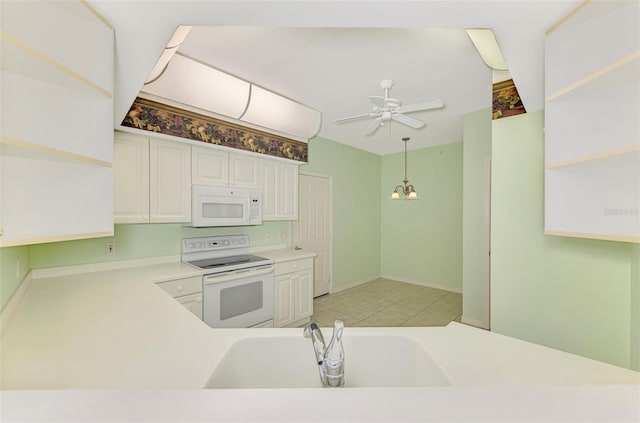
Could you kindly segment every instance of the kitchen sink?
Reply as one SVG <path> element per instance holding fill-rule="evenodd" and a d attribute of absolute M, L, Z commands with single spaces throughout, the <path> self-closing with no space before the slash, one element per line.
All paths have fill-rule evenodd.
<path fill-rule="evenodd" d="M 301 336 L 252 337 L 238 341 L 231 346 L 212 374 L 205 388 L 300 388 L 321 387 L 317 366 L 311 342 Z M 448 386 L 453 385 L 440 367 L 418 342 L 408 337 L 387 335 L 381 336 L 362 335 L 352 336 L 347 335 L 343 338 L 345 354 L 345 387 L 405 387 L 428 386 Z"/>

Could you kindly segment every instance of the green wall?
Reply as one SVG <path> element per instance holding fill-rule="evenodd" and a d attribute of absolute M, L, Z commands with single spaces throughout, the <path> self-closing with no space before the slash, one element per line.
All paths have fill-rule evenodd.
<path fill-rule="evenodd" d="M 115 233 L 113 237 L 99 238 L 32 245 L 30 248 L 31 268 L 40 268 L 124 260 L 181 254 L 181 238 L 202 236 L 236 234 L 249 234 L 251 246 L 261 246 L 275 244 L 289 244 L 289 222 L 263 222 L 263 225 L 240 227 L 206 228 L 197 228 L 187 227 L 180 224 L 137 224 L 115 225 Z M 106 242 L 116 242 L 116 253 L 110 257 L 105 254 L 105 246 Z"/>
<path fill-rule="evenodd" d="M 241 227 L 203 228 L 186 227 L 181 224 L 137 224 L 115 225 L 114 236 L 109 237 L 39 244 L 18 247 L 0 248 L 0 310 L 3 309 L 28 272 L 32 269 L 113 261 L 127 260 L 181 254 L 181 238 L 202 236 L 235 234 L 237 233 L 249 235 L 252 247 L 283 244 L 290 245 L 290 223 L 284 222 L 265 222 L 261 225 Z M 116 253 L 110 257 L 105 254 L 105 246 L 106 242 L 114 242 L 116 246 Z M 20 258 L 20 273 L 16 274 L 16 257 Z"/>
<path fill-rule="evenodd" d="M 640 244 L 634 244 L 631 249 L 631 288 L 630 303 L 631 313 L 630 334 L 631 350 L 630 367 L 636 371 L 640 371 Z"/>
<path fill-rule="evenodd" d="M 625 243 L 547 236 L 543 235 L 543 180 L 544 160 L 543 111 L 493 121 L 492 206 L 491 326 L 496 332 L 629 368 L 632 354 L 637 358 L 638 301 L 632 304 L 632 290 L 637 299 L 638 279 L 637 246 Z M 632 330 L 636 331 L 636 347 L 632 353 L 631 336 Z M 636 266 L 632 275 L 631 262 Z"/>
<path fill-rule="evenodd" d="M 31 267 L 29 248 L 28 246 L 21 246 L 19 247 L 10 247 L 0 248 L 0 310 L 4 309 L 5 306 L 17 288 L 24 279 Z M 19 270 L 16 258 L 20 260 Z"/>
<path fill-rule="evenodd" d="M 381 247 L 382 267 L 382 276 L 423 282 L 441 287 L 448 290 L 461 292 L 462 288 L 462 142 L 409 151 L 407 162 L 409 182 L 413 184 L 419 197 L 416 201 L 390 201 L 391 192 L 404 179 L 404 153 L 382 156 L 382 189 L 380 198 L 382 213 Z"/>
<path fill-rule="evenodd" d="M 309 141 L 309 163 L 300 167 L 300 171 L 305 171 L 333 176 L 333 226 L 334 230 L 333 247 L 333 286 L 335 290 L 380 277 L 380 228 L 381 224 L 380 207 L 380 156 L 322 138 L 317 137 Z"/>
<path fill-rule="evenodd" d="M 485 285 L 485 277 L 488 265 L 486 252 L 490 237 L 490 233 L 488 228 L 490 215 L 489 210 L 490 202 L 486 195 L 490 187 L 489 179 L 490 171 L 488 161 L 491 157 L 492 127 L 491 109 L 487 108 L 464 115 L 463 172 L 463 220 L 462 224 L 463 236 L 462 254 L 463 260 L 462 269 L 463 291 L 463 321 L 489 329 L 489 311 L 486 304 L 488 300 Z"/>

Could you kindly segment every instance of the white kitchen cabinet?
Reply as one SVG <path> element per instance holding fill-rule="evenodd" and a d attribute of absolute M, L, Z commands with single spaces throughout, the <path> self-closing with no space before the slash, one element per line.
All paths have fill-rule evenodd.
<path fill-rule="evenodd" d="M 313 258 L 304 258 L 275 264 L 274 275 L 275 286 L 274 323 L 274 327 L 298 326 L 309 321 L 309 317 L 313 314 Z"/>
<path fill-rule="evenodd" d="M 156 283 L 156 285 L 165 291 L 181 304 L 195 315 L 201 320 L 203 316 L 202 297 L 202 277 L 198 276 L 196 277 L 192 277 Z"/>
<path fill-rule="evenodd" d="M 253 190 L 260 190 L 260 159 L 261 158 L 242 154 L 229 153 L 229 187 Z"/>
<path fill-rule="evenodd" d="M 192 184 L 226 187 L 229 187 L 229 154 L 228 152 L 215 149 L 196 146 L 192 146 Z"/>
<path fill-rule="evenodd" d="M 116 132 L 114 152 L 114 223 L 158 223 L 189 222 L 191 218 L 191 147 L 187 144 L 125 133 Z"/>
<path fill-rule="evenodd" d="M 2 200 L 0 247 L 108 236 L 113 234 L 113 169 L 113 29 L 100 17 L 90 11 L 84 2 L 2 1 L 0 49 L 0 82 L 2 110 L 0 114 L 0 163 Z M 70 117 L 74 127 L 69 127 Z"/>
<path fill-rule="evenodd" d="M 637 2 L 596 2 L 582 5 L 546 33 L 545 49 L 545 234 L 554 235 L 640 243 L 640 220 L 637 213 L 640 200 L 640 128 L 637 123 L 640 110 L 640 32 L 637 22 L 640 6 Z"/>
<path fill-rule="evenodd" d="M 150 179 L 149 183 L 150 215 L 150 223 L 185 222 L 191 221 L 191 146 L 187 144 L 151 138 L 149 147 L 150 151 Z"/>
<path fill-rule="evenodd" d="M 132 135 L 132 134 L 116 132 L 114 146 L 114 161 L 113 165 L 114 181 L 114 223 L 149 223 L 149 142 L 147 137 Z"/>
<path fill-rule="evenodd" d="M 270 159 L 261 159 L 261 188 L 263 199 L 263 220 L 296 220 L 298 216 L 298 165 Z"/>
<path fill-rule="evenodd" d="M 192 184 L 238 188 L 252 190 L 260 190 L 260 158 L 245 154 L 238 154 L 213 148 L 206 147 L 192 146 Z"/>

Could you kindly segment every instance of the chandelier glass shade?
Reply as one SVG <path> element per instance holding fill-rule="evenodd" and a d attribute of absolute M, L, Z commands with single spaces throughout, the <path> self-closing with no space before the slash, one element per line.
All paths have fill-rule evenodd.
<path fill-rule="evenodd" d="M 406 137 L 401 139 L 405 142 L 404 161 L 405 176 L 404 174 L 403 184 L 396 186 L 391 195 L 391 199 L 394 200 L 404 199 L 407 200 L 416 200 L 418 197 L 413 185 L 409 184 L 409 181 L 407 177 L 407 142 L 410 138 Z"/>

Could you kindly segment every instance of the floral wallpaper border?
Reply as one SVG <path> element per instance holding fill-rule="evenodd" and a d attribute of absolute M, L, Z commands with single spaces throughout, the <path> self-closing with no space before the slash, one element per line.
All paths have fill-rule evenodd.
<path fill-rule="evenodd" d="M 304 162 L 308 162 L 308 147 L 306 143 L 270 134 L 178 108 L 138 97 L 137 96 L 121 125 L 125 126 L 202 142 L 218 145 Z"/>
<path fill-rule="evenodd" d="M 513 80 L 509 79 L 501 82 L 494 83 L 492 89 L 492 119 L 498 119 L 506 117 L 514 116 L 519 114 L 526 113 L 526 111 Z"/>

